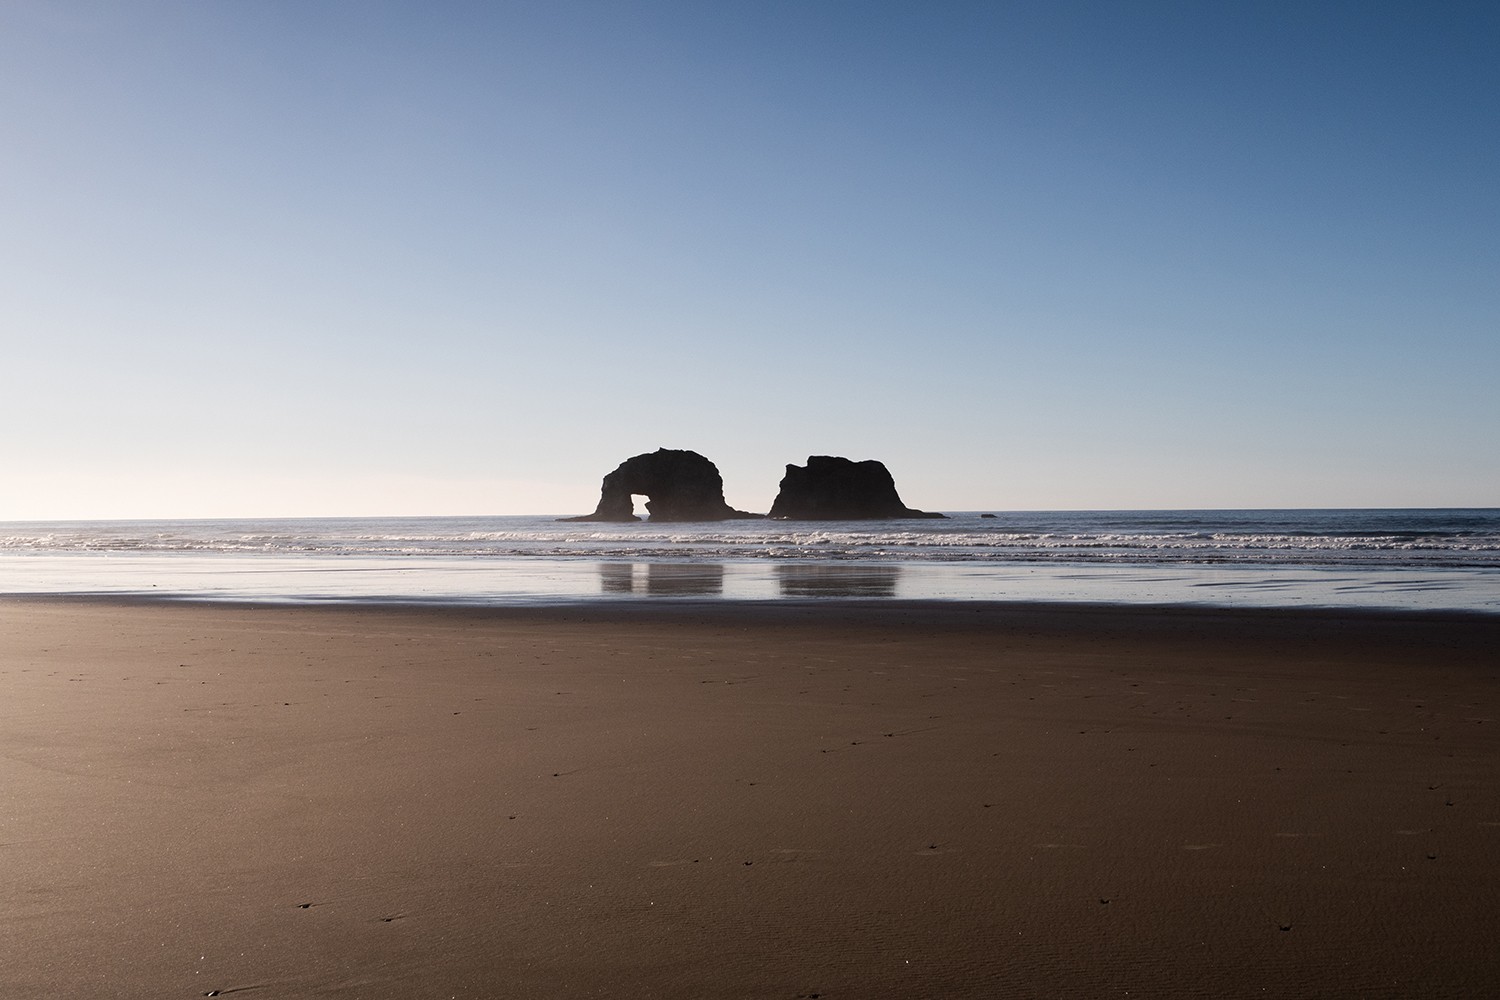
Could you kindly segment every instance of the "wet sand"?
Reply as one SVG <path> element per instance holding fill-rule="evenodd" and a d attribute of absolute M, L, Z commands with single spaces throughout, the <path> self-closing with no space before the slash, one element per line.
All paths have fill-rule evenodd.
<path fill-rule="evenodd" d="M 498 610 L 236 606 L 6 599 L 0 615 L 0 996 L 493 997 L 1468 997 L 1488 994 L 1500 974 L 1500 619 L 1032 606 L 672 604 Z"/>

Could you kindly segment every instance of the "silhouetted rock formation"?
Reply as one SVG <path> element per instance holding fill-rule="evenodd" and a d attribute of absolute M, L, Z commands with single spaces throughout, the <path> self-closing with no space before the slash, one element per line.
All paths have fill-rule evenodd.
<path fill-rule="evenodd" d="M 822 520 L 886 519 L 893 518 L 944 518 L 944 514 L 920 511 L 906 507 L 898 495 L 892 476 L 881 462 L 872 460 L 856 462 L 841 457 L 810 456 L 805 467 L 788 465 L 777 497 L 768 516 L 772 518 Z"/>
<path fill-rule="evenodd" d="M 710 521 L 757 518 L 763 516 L 732 509 L 724 500 L 722 478 L 716 466 L 704 456 L 685 450 L 659 449 L 655 452 L 631 457 L 603 479 L 600 499 L 593 514 L 559 519 L 565 521 L 622 522 L 640 520 L 634 515 L 633 495 L 644 495 L 649 498 L 646 507 L 652 521 Z"/>

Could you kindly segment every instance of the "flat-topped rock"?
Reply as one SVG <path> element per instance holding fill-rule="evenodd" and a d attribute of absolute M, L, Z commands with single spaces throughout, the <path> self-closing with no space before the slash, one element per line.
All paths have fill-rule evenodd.
<path fill-rule="evenodd" d="M 944 518 L 944 514 L 911 509 L 901 501 L 891 475 L 883 463 L 873 460 L 856 462 L 837 456 L 810 456 L 806 466 L 788 465 L 777 496 L 768 517 L 782 519 L 830 520 L 859 520 L 913 518 Z"/>
<path fill-rule="evenodd" d="M 635 514 L 633 495 L 647 496 L 646 508 L 651 521 L 711 521 L 760 518 L 764 516 L 732 509 L 724 500 L 722 476 L 714 463 L 694 451 L 659 449 L 654 452 L 631 457 L 603 478 L 600 499 L 594 513 L 559 520 L 574 522 L 624 522 L 640 520 Z"/>

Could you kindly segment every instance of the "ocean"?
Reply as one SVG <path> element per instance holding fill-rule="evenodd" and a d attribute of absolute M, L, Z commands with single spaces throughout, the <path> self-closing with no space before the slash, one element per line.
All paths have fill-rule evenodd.
<path fill-rule="evenodd" d="M 1027 601 L 1276 607 L 1336 607 L 1500 613 L 1500 509 L 1230 510 L 952 513 L 947 520 L 855 522 L 743 521 L 685 524 L 560 523 L 550 516 L 0 522 L 0 593 L 106 595 L 289 602 L 380 601 L 496 605 L 630 599 L 767 600 L 874 599 Z"/>

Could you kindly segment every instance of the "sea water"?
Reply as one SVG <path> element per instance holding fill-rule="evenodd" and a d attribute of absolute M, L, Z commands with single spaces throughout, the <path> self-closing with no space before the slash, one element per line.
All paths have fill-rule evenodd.
<path fill-rule="evenodd" d="M 953 513 L 945 520 L 826 522 L 756 520 L 685 524 L 559 522 L 551 516 L 52 522 L 0 522 L 0 594 L 110 594 L 276 601 L 396 601 L 497 604 L 655 598 L 750 600 L 884 599 L 1007 600 L 1291 607 L 1356 607 L 1500 613 L 1500 508 L 1477 509 L 1247 510 Z"/>

